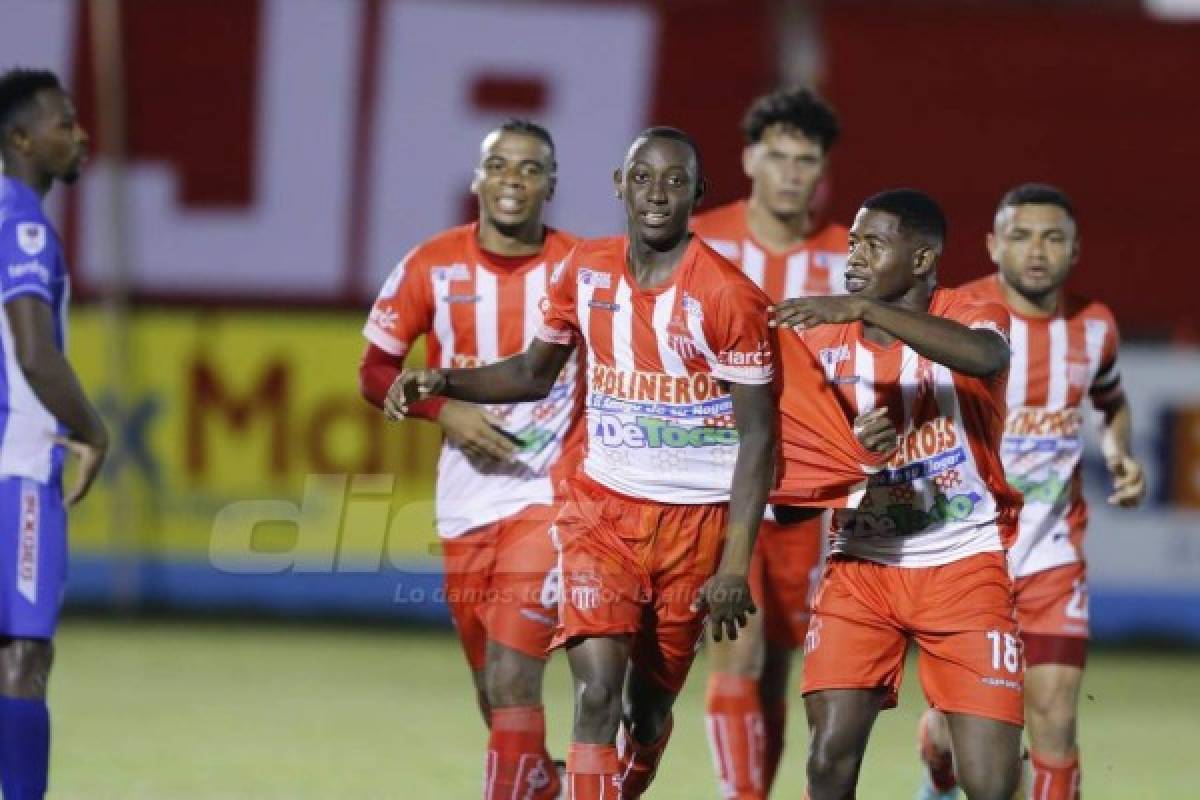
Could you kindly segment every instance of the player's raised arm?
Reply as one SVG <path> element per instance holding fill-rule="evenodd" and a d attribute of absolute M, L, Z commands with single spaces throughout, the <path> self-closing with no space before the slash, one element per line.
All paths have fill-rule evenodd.
<path fill-rule="evenodd" d="M 405 369 L 389 391 L 384 411 L 392 418 L 402 418 L 412 404 L 432 396 L 442 396 L 475 403 L 510 403 L 535 401 L 547 397 L 570 355 L 574 346 L 552 343 L 535 338 L 525 352 L 494 364 L 472 369 Z"/>

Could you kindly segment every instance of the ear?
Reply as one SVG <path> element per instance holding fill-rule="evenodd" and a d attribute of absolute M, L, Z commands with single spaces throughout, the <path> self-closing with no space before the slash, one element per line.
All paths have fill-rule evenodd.
<path fill-rule="evenodd" d="M 613 183 L 615 191 L 615 196 L 619 199 L 623 199 L 623 191 L 622 170 L 619 168 L 613 170 Z"/>
<path fill-rule="evenodd" d="M 553 199 L 557 185 L 557 174 L 556 169 L 557 165 L 554 165 L 549 175 L 548 182 L 548 186 L 546 200 L 549 201 Z"/>
<path fill-rule="evenodd" d="M 1073 241 L 1071 257 L 1069 263 L 1073 267 L 1078 261 L 1081 254 L 1081 238 L 1077 235 Z"/>
<path fill-rule="evenodd" d="M 484 172 L 482 168 L 478 167 L 473 172 L 473 176 L 470 185 L 470 192 L 478 197 L 484 178 Z"/>
<path fill-rule="evenodd" d="M 742 167 L 745 176 L 752 180 L 755 163 L 756 163 L 758 150 L 756 144 L 751 144 L 744 147 L 742 153 Z"/>
<path fill-rule="evenodd" d="M 939 254 L 939 250 L 932 246 L 923 244 L 914 252 L 913 261 L 913 276 L 920 278 L 924 278 L 932 274 L 936 266 Z"/>
<path fill-rule="evenodd" d="M 986 247 L 992 262 L 999 267 L 999 241 L 994 232 L 988 232 L 986 235 Z"/>
<path fill-rule="evenodd" d="M 708 191 L 708 180 L 705 178 L 701 178 L 697 185 L 694 193 L 693 202 L 694 206 L 700 205 Z"/>

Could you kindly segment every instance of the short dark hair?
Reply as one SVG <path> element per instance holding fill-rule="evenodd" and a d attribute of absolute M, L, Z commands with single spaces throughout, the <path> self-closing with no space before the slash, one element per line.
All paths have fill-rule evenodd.
<path fill-rule="evenodd" d="M 529 119 L 513 117 L 507 119 L 493 130 L 500 132 L 520 133 L 532 136 L 540 140 L 546 144 L 550 152 L 552 162 L 556 161 L 556 149 L 554 141 L 547 128 Z"/>
<path fill-rule="evenodd" d="M 810 89 L 802 87 L 777 90 L 756 99 L 750 106 L 743 119 L 741 129 L 748 143 L 753 144 L 760 142 L 766 128 L 776 124 L 783 124 L 800 130 L 805 136 L 818 142 L 824 152 L 828 152 L 836 142 L 840 134 L 840 124 L 834 111 L 823 99 Z"/>
<path fill-rule="evenodd" d="M 704 178 L 703 164 L 699 146 L 690 134 L 678 128 L 667 126 L 652 126 L 643 130 L 635 137 L 634 142 L 658 138 L 668 139 L 684 143 L 692 150 L 697 166 L 698 187 L 703 184 Z"/>
<path fill-rule="evenodd" d="M 997 212 L 1005 208 L 1031 204 L 1056 206 L 1064 210 L 1071 219 L 1075 221 L 1075 213 L 1074 206 L 1068 195 L 1058 187 L 1048 184 L 1031 182 L 1019 185 L 1009 190 L 1002 198 L 997 208 Z"/>
<path fill-rule="evenodd" d="M 897 216 L 900 220 L 901 229 L 914 232 L 928 237 L 940 243 L 945 241 L 947 226 L 945 216 L 938 204 L 927 194 L 918 190 L 903 188 L 884 191 L 867 198 L 862 204 L 863 209 L 885 212 Z"/>
<path fill-rule="evenodd" d="M 38 93 L 44 90 L 62 88 L 57 76 L 49 70 L 14 67 L 0 74 L 0 130 L 4 130 L 9 125 L 16 114 L 28 107 Z"/>

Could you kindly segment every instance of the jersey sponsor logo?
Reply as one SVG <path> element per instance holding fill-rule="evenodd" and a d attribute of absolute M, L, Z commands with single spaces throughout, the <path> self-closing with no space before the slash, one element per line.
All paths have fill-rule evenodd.
<path fill-rule="evenodd" d="M 37 278 L 42 283 L 50 283 L 50 271 L 48 267 L 36 261 L 29 261 L 22 263 L 10 265 L 7 270 L 9 276 L 11 280 L 17 280 L 31 275 Z"/>
<path fill-rule="evenodd" d="M 1010 411 L 1007 417 L 1002 442 L 1002 451 L 1006 456 L 1037 452 L 1056 452 L 1060 450 L 1073 450 L 1081 447 L 1082 412 L 1077 408 L 1047 410 L 1035 408 L 1023 408 Z"/>
<path fill-rule="evenodd" d="M 615 415 L 601 415 L 595 425 L 592 435 L 606 447 L 617 447 L 634 449 L 691 448 L 737 445 L 738 435 L 736 429 L 705 425 L 687 426 L 657 417 L 647 416 L 637 416 L 631 423 Z"/>
<path fill-rule="evenodd" d="M 578 271 L 578 277 L 577 281 L 579 285 L 584 285 L 599 289 L 606 289 L 611 288 L 611 282 L 612 276 L 609 272 L 582 267 Z"/>
<path fill-rule="evenodd" d="M 951 459 L 939 469 L 931 468 L 923 471 L 917 477 L 936 473 L 962 462 L 966 457 L 959 445 L 961 438 L 952 419 L 947 417 L 937 417 L 925 422 L 905 435 L 885 468 L 873 478 L 885 478 L 891 473 L 895 473 L 936 460 L 938 456 L 958 454 L 961 458 Z M 901 481 L 884 480 L 885 483 L 900 482 L 908 482 L 911 478 Z"/>
<path fill-rule="evenodd" d="M 386 308 L 374 308 L 369 315 L 369 323 L 388 331 L 392 330 L 398 321 L 398 313 L 394 310 Z"/>
<path fill-rule="evenodd" d="M 21 250 L 27 254 L 33 256 L 40 254 L 45 248 L 47 243 L 47 232 L 45 224 L 31 222 L 17 223 L 16 230 L 17 243 Z"/>
<path fill-rule="evenodd" d="M 1066 495 L 1070 487 L 1069 481 L 1055 474 L 1051 474 L 1041 479 L 1033 479 L 1025 476 L 1008 474 L 1005 479 L 1011 486 L 1023 495 L 1024 499 L 1027 504 L 1037 503 L 1055 505 Z"/>
<path fill-rule="evenodd" d="M 594 363 L 591 368 L 589 387 L 591 392 L 613 399 L 638 402 L 687 405 L 725 398 L 729 395 L 710 373 L 694 373 L 687 376 L 673 376 L 658 372 L 626 371 Z"/>
<path fill-rule="evenodd" d="M 759 342 L 753 351 L 724 350 L 717 354 L 717 362 L 723 366 L 743 368 L 750 367 L 766 367 L 771 365 L 771 350 L 768 342 Z"/>
<path fill-rule="evenodd" d="M 433 280 L 441 282 L 462 281 L 470 280 L 470 272 L 466 265 L 460 263 L 447 266 L 440 266 L 431 268 L 431 273 Z"/>
<path fill-rule="evenodd" d="M 24 482 L 22 487 L 20 509 L 20 530 L 18 542 L 17 577 L 17 590 L 30 604 L 37 604 L 38 562 L 39 499 L 36 489 L 30 482 Z"/>

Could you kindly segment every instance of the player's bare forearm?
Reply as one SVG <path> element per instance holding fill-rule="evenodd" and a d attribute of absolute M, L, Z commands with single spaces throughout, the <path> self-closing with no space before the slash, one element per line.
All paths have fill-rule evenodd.
<path fill-rule="evenodd" d="M 991 331 L 971 328 L 949 319 L 876 302 L 870 302 L 865 305 L 862 319 L 866 323 L 884 330 L 907 344 L 918 353 L 957 372 L 977 377 L 989 377 L 1006 370 L 1010 357 L 1009 347 L 1001 336 Z"/>
<path fill-rule="evenodd" d="M 745 575 L 748 571 L 750 558 L 769 492 L 774 480 L 776 448 L 775 399 L 770 386 L 760 386 L 733 384 L 731 390 L 736 425 L 739 436 L 739 449 L 732 482 L 726 542 L 719 572 Z"/>
<path fill-rule="evenodd" d="M 42 405 L 77 438 L 96 448 L 107 449 L 108 434 L 99 414 L 87 398 L 72 367 L 55 343 L 52 312 L 49 306 L 41 300 L 33 297 L 19 297 L 6 304 L 5 308 L 13 335 L 16 360 L 29 386 Z"/>
<path fill-rule="evenodd" d="M 569 358 L 572 347 L 550 343 L 535 338 L 523 353 L 483 367 L 470 369 L 450 369 L 440 371 L 445 383 L 438 393 L 447 397 L 475 403 L 514 403 L 540 400 L 550 393 L 559 374 Z"/>

